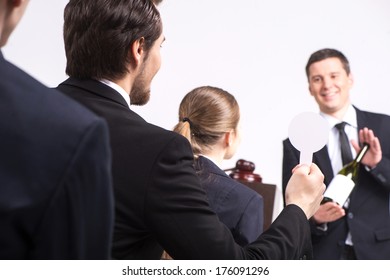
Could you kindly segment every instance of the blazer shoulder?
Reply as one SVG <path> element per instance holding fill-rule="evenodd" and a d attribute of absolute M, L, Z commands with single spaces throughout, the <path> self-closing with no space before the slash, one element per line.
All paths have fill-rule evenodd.
<path fill-rule="evenodd" d="M 390 119 L 390 115 L 384 114 L 385 113 L 380 113 L 368 111 L 364 111 L 359 109 L 355 107 L 357 113 L 358 123 L 359 121 L 363 121 L 370 122 L 368 123 L 374 122 L 374 123 L 382 120 L 383 121 L 389 121 Z"/>
<path fill-rule="evenodd" d="M 283 148 L 283 153 L 285 156 L 287 152 L 291 153 L 291 152 L 295 154 L 299 154 L 299 152 L 294 146 L 291 142 L 289 138 L 285 138 L 287 139 L 283 140 L 282 144 Z"/>
<path fill-rule="evenodd" d="M 93 123 L 104 121 L 89 110 L 76 101 L 57 90 L 46 86 L 16 66 L 3 60 L 0 64 L 2 68 L 10 70 L 4 73 L 5 82 L 0 85 L 2 93 L 7 96 L 8 105 L 6 111 L 12 111 L 21 116 L 20 121 L 25 122 L 30 118 L 35 120 L 36 129 L 46 127 L 43 131 L 54 129 L 58 126 L 63 131 L 68 131 L 69 133 L 73 130 L 80 131 Z"/>
<path fill-rule="evenodd" d="M 382 113 L 377 113 L 365 111 L 362 111 L 356 108 L 357 114 L 358 128 L 360 129 L 366 127 L 373 130 L 376 135 L 380 138 L 387 138 L 390 132 L 390 116 Z"/>
<path fill-rule="evenodd" d="M 203 157 L 199 157 L 196 161 L 195 165 L 199 176 L 200 176 L 203 186 L 213 193 L 224 193 L 228 197 L 234 196 L 242 201 L 248 201 L 252 199 L 258 200 L 262 200 L 262 196 L 256 192 L 240 182 L 235 180 L 227 175 L 227 174 L 208 159 Z"/>
<path fill-rule="evenodd" d="M 192 154 L 192 149 L 189 141 L 185 137 L 178 133 L 144 121 L 142 125 L 147 133 L 149 138 L 155 145 L 160 147 L 169 146 L 169 150 L 180 150 L 184 149 Z M 175 147 L 174 149 L 170 146 L 174 145 Z"/>

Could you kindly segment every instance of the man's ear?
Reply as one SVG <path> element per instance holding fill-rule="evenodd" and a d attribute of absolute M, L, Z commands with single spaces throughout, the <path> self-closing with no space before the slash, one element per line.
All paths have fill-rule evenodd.
<path fill-rule="evenodd" d="M 354 78 L 352 73 L 351 72 L 348 76 L 348 81 L 351 89 L 351 87 L 352 87 L 354 82 Z"/>
<path fill-rule="evenodd" d="M 131 51 L 130 49 L 132 59 L 135 63 L 135 67 L 136 66 L 140 65 L 144 51 L 144 45 L 145 41 L 144 37 L 142 37 L 137 40 L 131 45 Z"/>

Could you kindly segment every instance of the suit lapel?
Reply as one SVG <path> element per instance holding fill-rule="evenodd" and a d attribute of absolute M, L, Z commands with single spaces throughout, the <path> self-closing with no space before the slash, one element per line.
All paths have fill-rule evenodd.
<path fill-rule="evenodd" d="M 357 119 L 358 131 L 363 128 L 372 126 L 372 124 L 369 124 L 367 121 L 367 119 L 365 113 L 361 111 L 355 107 L 356 112 L 357 116 Z"/>

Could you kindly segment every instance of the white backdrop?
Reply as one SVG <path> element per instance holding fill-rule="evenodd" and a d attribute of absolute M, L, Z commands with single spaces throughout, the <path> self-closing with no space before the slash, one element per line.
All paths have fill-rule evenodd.
<path fill-rule="evenodd" d="M 310 54 L 320 48 L 329 47 L 341 50 L 350 61 L 355 80 L 352 96 L 355 105 L 362 109 L 390 114 L 388 81 L 390 77 L 390 0 L 330 0 L 326 1 L 308 0 L 240 0 L 164 0 L 160 7 L 164 22 L 165 42 L 162 49 L 163 65 L 152 85 L 151 101 L 146 106 L 133 108 L 148 121 L 170 130 L 177 121 L 178 105 L 184 95 L 195 86 L 208 85 L 221 87 L 235 95 L 241 107 L 243 128 L 243 141 L 234 158 L 224 163 L 224 167 L 232 167 L 239 158 L 253 161 L 256 165 L 256 170 L 263 178 L 263 182 L 277 185 L 278 189 L 274 217 L 281 209 L 282 140 L 287 137 L 288 126 L 294 116 L 304 111 L 318 111 L 316 104 L 308 92 L 304 68 Z M 29 5 L 25 16 L 3 51 L 5 56 L 48 86 L 55 86 L 65 78 L 65 59 L 62 37 L 63 11 L 67 0 L 32 0 Z"/>

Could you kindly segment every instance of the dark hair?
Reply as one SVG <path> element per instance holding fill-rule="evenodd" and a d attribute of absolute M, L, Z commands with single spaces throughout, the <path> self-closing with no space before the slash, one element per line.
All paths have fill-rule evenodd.
<path fill-rule="evenodd" d="M 162 34 L 162 24 L 160 14 L 153 1 L 149 0 L 70 0 L 65 9 L 64 14 L 64 35 L 65 49 L 67 60 L 66 73 L 70 76 L 82 79 L 86 78 L 99 79 L 118 79 L 123 77 L 127 73 L 128 65 L 132 59 L 129 53 L 130 48 L 133 43 L 140 38 L 144 38 L 144 50 L 147 54 L 153 44 Z"/>
<path fill-rule="evenodd" d="M 239 107 L 235 97 L 226 91 L 216 87 L 206 86 L 202 86 L 194 89 L 187 94 L 180 103 L 179 110 L 179 123 L 174 127 L 174 131 L 183 135 L 190 141 L 194 154 L 197 155 L 205 152 L 208 148 L 216 143 L 224 133 L 237 128 L 240 117 Z"/>
<path fill-rule="evenodd" d="M 345 55 L 341 52 L 335 49 L 326 48 L 317 51 L 312 54 L 309 59 L 307 63 L 305 68 L 307 77 L 309 80 L 309 69 L 312 64 L 323 60 L 329 58 L 338 58 L 341 62 L 343 66 L 344 69 L 349 76 L 350 72 L 350 67 L 349 62 Z"/>

